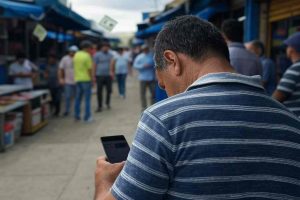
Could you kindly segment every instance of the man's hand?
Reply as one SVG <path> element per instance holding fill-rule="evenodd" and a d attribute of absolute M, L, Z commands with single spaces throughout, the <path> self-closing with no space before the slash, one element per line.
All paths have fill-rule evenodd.
<path fill-rule="evenodd" d="M 106 158 L 102 156 L 97 159 L 97 165 L 95 173 L 95 200 L 113 199 L 111 193 L 110 194 L 110 189 L 118 176 L 123 168 L 125 163 L 126 162 L 112 164 L 106 161 Z"/>

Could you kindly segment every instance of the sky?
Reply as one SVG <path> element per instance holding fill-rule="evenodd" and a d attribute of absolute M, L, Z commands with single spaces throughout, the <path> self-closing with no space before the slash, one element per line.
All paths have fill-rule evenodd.
<path fill-rule="evenodd" d="M 153 11 L 160 10 L 160 11 L 164 9 L 165 4 L 170 2 L 173 0 L 69 0 L 72 6 L 72 9 L 80 14 L 84 17 L 88 19 L 93 19 L 98 23 L 105 14 L 112 18 L 119 22 L 111 33 L 128 32 L 135 32 L 137 29 L 136 24 L 142 21 L 142 12 Z"/>

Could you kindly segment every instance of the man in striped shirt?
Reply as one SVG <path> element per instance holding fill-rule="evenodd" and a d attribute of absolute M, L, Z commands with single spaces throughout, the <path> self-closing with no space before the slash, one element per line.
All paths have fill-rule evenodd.
<path fill-rule="evenodd" d="M 280 81 L 275 92 L 274 91 L 273 97 L 284 104 L 285 105 L 293 112 L 299 117 L 300 117 L 300 32 L 297 32 L 289 37 L 288 39 L 284 41 L 285 45 L 287 45 L 286 53 L 288 58 L 292 61 L 293 64 L 287 69 Z"/>
<path fill-rule="evenodd" d="M 95 179 L 96 183 L 95 199 L 100 200 L 124 199 L 128 200 L 191 199 L 300 199 L 300 123 L 299 119 L 279 103 L 266 95 L 262 87 L 259 76 L 252 77 L 236 74 L 230 66 L 228 48 L 220 32 L 211 24 L 192 16 L 183 16 L 167 23 L 157 37 L 155 45 L 155 57 L 157 78 L 160 86 L 166 90 L 170 98 L 160 102 L 145 110 L 138 125 L 135 138 L 130 152 L 126 162 L 114 164 L 106 162 L 104 156 L 98 159 Z"/>

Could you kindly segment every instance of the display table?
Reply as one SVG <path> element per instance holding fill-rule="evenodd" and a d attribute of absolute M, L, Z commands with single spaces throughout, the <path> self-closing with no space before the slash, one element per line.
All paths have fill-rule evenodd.
<path fill-rule="evenodd" d="M 24 107 L 24 117 L 23 130 L 22 135 L 31 135 L 43 127 L 48 124 L 49 109 L 50 95 L 49 90 L 38 90 L 36 91 L 26 92 L 26 95 L 28 95 L 28 100 L 26 101 L 30 102 Z M 25 93 L 20 93 L 23 94 Z"/>
<path fill-rule="evenodd" d="M 0 101 L 0 152 L 5 151 L 6 146 L 4 142 L 7 135 L 7 133 L 5 129 L 9 128 L 14 129 L 6 125 L 6 117 L 12 112 L 18 112 L 23 116 L 21 117 L 22 123 L 22 128 L 20 125 L 22 135 L 29 135 L 33 134 L 48 123 L 49 109 L 50 94 L 48 90 L 44 90 L 30 91 L 30 88 L 22 86 L 10 85 L 0 85 Z"/>

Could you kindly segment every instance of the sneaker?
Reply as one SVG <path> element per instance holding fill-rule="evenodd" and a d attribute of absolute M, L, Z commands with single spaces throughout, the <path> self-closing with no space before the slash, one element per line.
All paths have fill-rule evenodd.
<path fill-rule="evenodd" d="M 89 118 L 83 122 L 87 123 L 91 123 L 95 120 L 91 117 Z"/>

